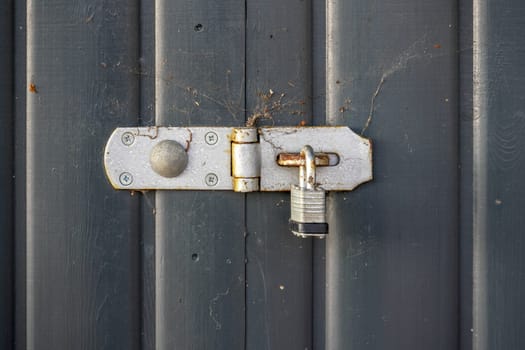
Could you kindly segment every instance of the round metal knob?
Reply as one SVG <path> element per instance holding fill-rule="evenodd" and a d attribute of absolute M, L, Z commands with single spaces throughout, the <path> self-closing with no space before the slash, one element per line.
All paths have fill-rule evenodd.
<path fill-rule="evenodd" d="M 169 178 L 176 177 L 184 171 L 188 162 L 188 156 L 183 146 L 177 142 L 172 140 L 164 140 L 155 145 L 150 154 L 150 163 L 154 171 L 160 175 Z"/>

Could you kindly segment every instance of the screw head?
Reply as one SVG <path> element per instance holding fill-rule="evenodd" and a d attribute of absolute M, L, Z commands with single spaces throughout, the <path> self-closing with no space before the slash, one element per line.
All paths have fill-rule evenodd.
<path fill-rule="evenodd" d="M 211 131 L 205 134 L 205 142 L 209 145 L 214 145 L 218 142 L 219 138 L 217 134 L 215 132 Z"/>
<path fill-rule="evenodd" d="M 217 185 L 218 181 L 218 176 L 214 173 L 208 173 L 205 177 L 205 182 L 208 186 L 212 187 Z"/>
<path fill-rule="evenodd" d="M 121 140 L 124 145 L 129 146 L 133 144 L 135 140 L 135 136 L 130 132 L 124 132 L 121 137 Z"/>
<path fill-rule="evenodd" d="M 120 174 L 119 178 L 119 182 L 124 186 L 128 186 L 132 184 L 133 182 L 133 176 L 128 172 L 124 172 Z"/>

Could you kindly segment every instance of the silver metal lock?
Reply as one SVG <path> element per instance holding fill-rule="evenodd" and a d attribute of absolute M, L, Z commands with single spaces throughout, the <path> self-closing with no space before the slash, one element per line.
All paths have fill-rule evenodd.
<path fill-rule="evenodd" d="M 291 230 L 293 234 L 303 238 L 314 236 L 324 238 L 328 232 L 328 225 L 326 222 L 326 214 L 325 191 L 316 184 L 316 161 L 314 152 L 312 146 L 306 145 L 300 152 L 302 163 L 299 167 L 299 185 L 291 185 L 291 216 L 289 222 Z"/>

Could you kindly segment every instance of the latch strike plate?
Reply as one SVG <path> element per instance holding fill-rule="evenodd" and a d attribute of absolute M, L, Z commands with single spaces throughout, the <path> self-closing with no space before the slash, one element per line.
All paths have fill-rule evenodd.
<path fill-rule="evenodd" d="M 351 190 L 360 184 L 372 180 L 372 150 L 370 141 L 356 134 L 347 127 L 329 127 L 248 127 L 244 128 L 224 127 L 143 127 L 117 128 L 110 137 L 105 149 L 104 162 L 107 176 L 114 188 L 133 190 L 233 190 L 237 192 L 270 191 L 290 191 L 292 184 L 297 184 L 297 168 L 303 161 L 300 156 L 301 149 L 307 144 L 315 151 L 316 179 L 317 185 L 326 191 L 340 191 Z M 167 153 L 170 159 L 162 159 L 165 150 L 173 149 L 177 152 Z M 170 143 L 159 144 L 164 141 L 175 141 Z M 170 167 L 176 168 L 177 171 L 170 171 Z"/>

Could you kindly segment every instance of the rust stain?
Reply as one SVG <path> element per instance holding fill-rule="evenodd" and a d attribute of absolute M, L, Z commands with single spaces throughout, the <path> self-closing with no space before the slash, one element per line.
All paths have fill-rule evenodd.
<path fill-rule="evenodd" d="M 190 129 L 186 129 L 189 133 L 189 137 L 187 141 L 186 139 L 186 144 L 185 151 L 188 152 L 190 147 L 190 145 L 192 141 L 192 131 Z"/>
<path fill-rule="evenodd" d="M 309 184 L 313 186 L 315 186 L 315 178 L 313 176 L 309 176 L 307 181 L 308 181 Z"/>
<path fill-rule="evenodd" d="M 277 163 L 281 166 L 296 167 L 305 165 L 305 161 L 304 157 L 302 157 L 300 153 L 280 153 L 277 159 Z M 315 166 L 330 166 L 330 155 L 323 153 L 317 153 L 315 156 Z"/>
<path fill-rule="evenodd" d="M 153 139 L 152 140 L 157 138 L 159 134 L 159 127 L 157 126 L 148 126 L 147 128 L 147 132 L 151 132 L 151 130 L 154 130 L 154 134 L 153 135 L 149 134 L 142 134 L 140 130 L 141 129 L 137 127 L 136 137 L 137 136 L 147 137 L 151 139 Z"/>
<path fill-rule="evenodd" d="M 34 93 L 38 93 L 38 91 L 35 84 L 34 83 L 30 83 L 29 86 L 29 92 Z"/>

